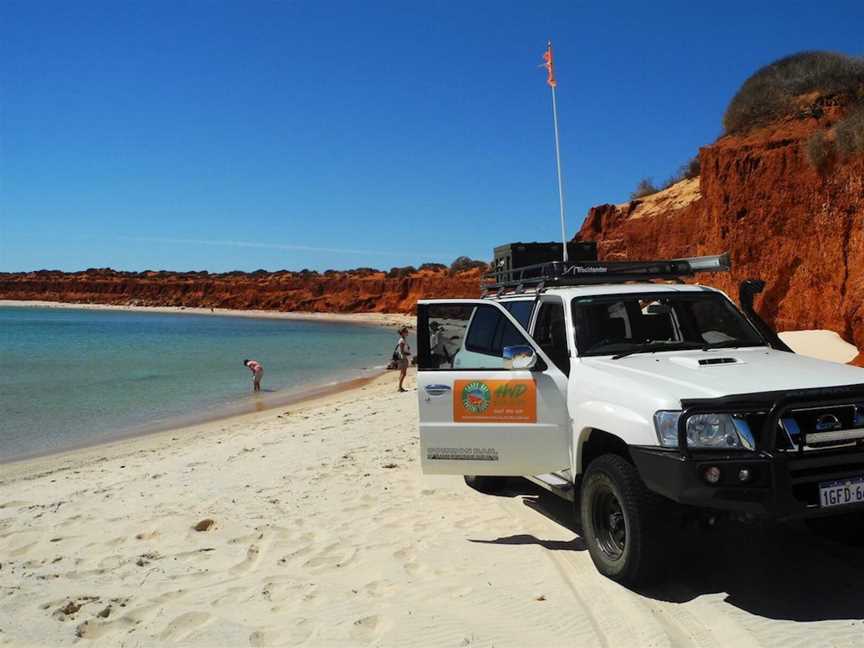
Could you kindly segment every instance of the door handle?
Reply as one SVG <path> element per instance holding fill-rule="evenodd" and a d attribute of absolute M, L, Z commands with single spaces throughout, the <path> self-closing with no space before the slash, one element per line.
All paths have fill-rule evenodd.
<path fill-rule="evenodd" d="M 449 385 L 439 384 L 434 384 L 432 385 L 427 385 L 425 388 L 426 393 L 431 396 L 440 396 L 445 394 L 451 391 L 451 387 Z"/>

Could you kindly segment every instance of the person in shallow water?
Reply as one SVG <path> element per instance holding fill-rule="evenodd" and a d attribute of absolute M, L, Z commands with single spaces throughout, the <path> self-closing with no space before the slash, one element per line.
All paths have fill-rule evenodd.
<path fill-rule="evenodd" d="M 253 375 L 253 392 L 259 392 L 261 388 L 261 381 L 263 374 L 263 365 L 256 360 L 244 359 L 244 366 L 250 369 Z"/>
<path fill-rule="evenodd" d="M 394 354 L 397 365 L 400 372 L 398 391 L 405 392 L 403 384 L 405 379 L 410 360 L 411 353 L 409 344 L 407 339 L 408 331 L 408 327 L 402 327 L 399 331 L 399 339 Z"/>

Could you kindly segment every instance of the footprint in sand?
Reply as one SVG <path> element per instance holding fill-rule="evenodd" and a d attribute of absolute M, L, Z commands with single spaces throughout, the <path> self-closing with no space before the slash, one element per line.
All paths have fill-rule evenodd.
<path fill-rule="evenodd" d="M 260 560 L 261 554 L 261 548 L 255 544 L 251 544 L 247 550 L 246 558 L 236 565 L 229 569 L 229 573 L 235 575 L 248 573 L 254 570 L 257 566 Z"/>
<path fill-rule="evenodd" d="M 180 615 L 172 620 L 165 628 L 159 636 L 160 640 L 164 641 L 168 640 L 173 641 L 182 640 L 186 638 L 195 631 L 211 621 L 214 617 L 207 612 L 191 611 Z"/>
<path fill-rule="evenodd" d="M 31 506 L 30 502 L 22 500 L 13 500 L 0 504 L 0 509 L 15 507 L 26 507 Z"/>
<path fill-rule="evenodd" d="M 393 582 L 385 579 L 386 580 L 374 580 L 364 585 L 362 589 L 364 593 L 373 598 L 377 598 L 388 594 L 397 589 Z"/>
<path fill-rule="evenodd" d="M 116 637 L 119 639 L 119 634 L 127 634 L 137 624 L 133 620 L 125 617 L 121 617 L 113 621 L 105 622 L 101 622 L 95 619 L 85 621 L 77 626 L 76 631 L 76 636 L 83 639 L 95 640 Z"/>
<path fill-rule="evenodd" d="M 33 548 L 39 544 L 37 540 L 37 542 L 27 543 L 19 546 L 9 551 L 7 555 L 16 557 L 25 555 Z"/>
<path fill-rule="evenodd" d="M 216 607 L 220 607 L 224 605 L 230 605 L 235 603 L 242 599 L 248 599 L 249 595 L 253 588 L 237 586 L 239 587 L 230 587 L 221 595 L 211 601 L 211 606 Z"/>
<path fill-rule="evenodd" d="M 353 640 L 362 641 L 370 641 L 380 636 L 385 629 L 386 624 L 385 618 L 379 615 L 372 615 L 355 620 L 350 635 Z"/>
<path fill-rule="evenodd" d="M 293 561 L 310 553 L 313 549 L 313 545 L 310 544 L 299 548 L 296 550 L 285 555 L 278 560 L 278 565 L 285 565 Z"/>
<path fill-rule="evenodd" d="M 424 564 L 417 562 L 417 554 L 413 547 L 408 546 L 393 553 L 393 557 L 403 563 L 403 567 L 408 574 L 414 576 L 419 575 L 429 570 Z"/>
<path fill-rule="evenodd" d="M 341 568 L 353 561 L 357 554 L 357 549 L 352 547 L 346 547 L 340 543 L 333 543 L 305 562 L 303 566 L 319 571 L 326 570 L 332 568 Z"/>
<path fill-rule="evenodd" d="M 257 630 L 249 635 L 250 646 L 256 647 L 295 645 L 303 643 L 310 639 L 315 629 L 314 624 L 305 618 L 299 618 L 292 627 L 282 628 L 278 630 Z"/>

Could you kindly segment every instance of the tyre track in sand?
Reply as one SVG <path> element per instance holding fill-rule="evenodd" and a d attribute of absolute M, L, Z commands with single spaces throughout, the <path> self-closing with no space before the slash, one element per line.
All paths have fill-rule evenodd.
<path fill-rule="evenodd" d="M 721 648 L 734 645 L 738 648 L 755 648 L 763 645 L 733 616 L 712 605 L 705 597 L 695 596 L 688 592 L 679 593 L 687 603 L 677 603 L 649 597 L 622 586 L 600 575 L 596 570 L 587 550 L 547 550 L 543 553 L 554 565 L 590 620 L 602 644 L 613 648 L 619 646 L 634 646 L 656 648 Z M 541 493 L 536 500 L 533 496 L 496 499 L 508 514 L 518 519 L 525 530 L 536 538 L 555 537 L 561 534 L 560 513 L 571 504 L 557 500 L 555 495 Z M 555 511 L 551 515 L 559 520 L 550 519 L 550 512 L 542 510 L 547 507 Z"/>

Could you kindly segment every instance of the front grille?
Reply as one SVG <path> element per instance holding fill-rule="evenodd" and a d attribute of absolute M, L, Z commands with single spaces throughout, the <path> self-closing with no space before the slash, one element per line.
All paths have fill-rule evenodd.
<path fill-rule="evenodd" d="M 859 406 L 850 404 L 820 407 L 808 407 L 794 408 L 784 412 L 780 418 L 776 432 L 776 448 L 781 451 L 799 451 L 808 452 L 846 448 L 864 447 L 864 410 Z"/>

